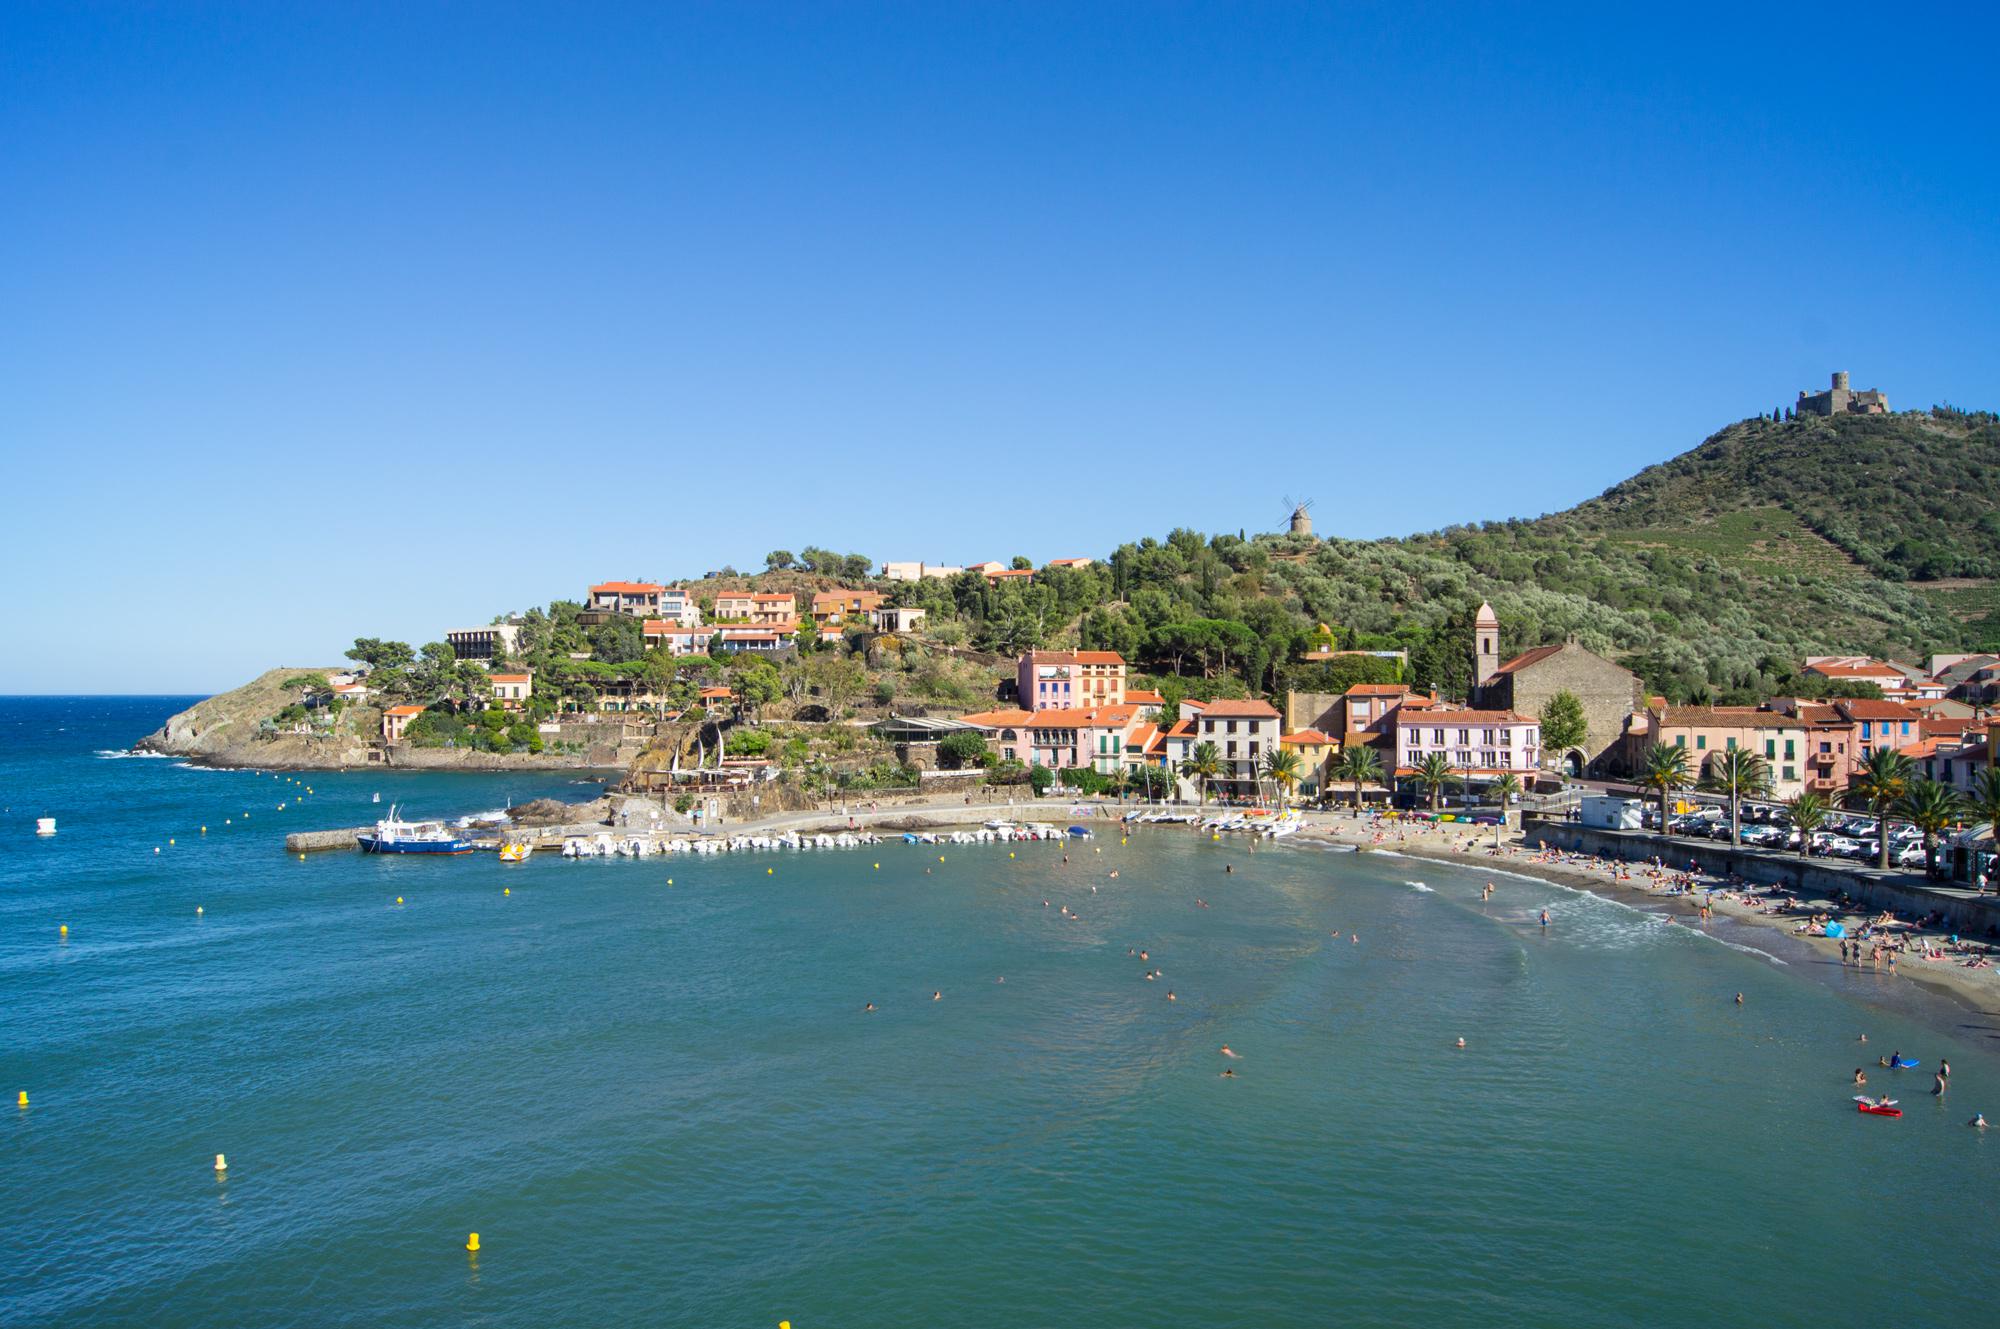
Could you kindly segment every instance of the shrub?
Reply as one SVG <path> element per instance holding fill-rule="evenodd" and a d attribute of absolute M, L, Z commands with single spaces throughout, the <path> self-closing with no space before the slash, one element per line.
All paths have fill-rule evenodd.
<path fill-rule="evenodd" d="M 1028 781 L 1035 797 L 1041 798 L 1055 782 L 1054 772 L 1048 767 L 1038 765 L 1031 768 L 1028 773 Z"/>

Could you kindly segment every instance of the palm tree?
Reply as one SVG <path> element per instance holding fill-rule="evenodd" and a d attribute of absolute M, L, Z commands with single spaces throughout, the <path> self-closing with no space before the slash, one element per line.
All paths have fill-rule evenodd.
<path fill-rule="evenodd" d="M 1301 765 L 1300 756 L 1296 750 L 1279 746 L 1266 752 L 1263 764 L 1263 775 L 1277 786 L 1279 795 L 1279 811 L 1284 812 L 1286 794 L 1299 783 Z"/>
<path fill-rule="evenodd" d="M 1219 775 L 1222 765 L 1218 750 L 1213 742 L 1204 741 L 1195 745 L 1181 764 L 1179 773 L 1184 778 L 1197 780 L 1201 807 L 1204 812 L 1208 783 Z"/>
<path fill-rule="evenodd" d="M 1849 797 L 1859 800 L 1876 815 L 1878 831 L 1878 869 L 1888 869 L 1888 813 L 1906 793 L 1911 783 L 1914 766 L 1909 758 L 1892 749 L 1884 747 L 1873 749 L 1849 781 Z"/>
<path fill-rule="evenodd" d="M 1810 857 L 1810 837 L 1825 821 L 1829 809 L 1824 799 L 1817 795 L 1807 792 L 1796 796 L 1785 804 L 1793 824 L 1800 836 L 1800 851 L 1803 857 Z"/>
<path fill-rule="evenodd" d="M 1364 783 L 1376 783 L 1380 781 L 1382 772 L 1378 755 L 1374 748 L 1361 744 L 1342 748 L 1335 767 L 1337 778 L 1353 784 L 1354 810 L 1358 816 L 1361 805 L 1361 789 Z"/>
<path fill-rule="evenodd" d="M 1741 748 L 1733 748 L 1710 758 L 1702 780 L 1703 787 L 1713 792 L 1725 793 L 1728 798 L 1732 845 L 1740 845 L 1740 802 L 1742 797 L 1767 795 L 1772 787 L 1769 766 L 1761 756 Z"/>
<path fill-rule="evenodd" d="M 1924 779 L 1913 782 L 1896 804 L 1896 811 L 1922 832 L 1927 877 L 1937 877 L 1936 848 L 1939 836 L 1962 817 L 1963 804 L 1957 793 L 1948 786 L 1932 780 Z"/>
<path fill-rule="evenodd" d="M 1509 826 L 1509 810 L 1512 800 L 1522 792 L 1521 780 L 1511 771 L 1505 771 L 1492 781 L 1487 792 L 1498 801 L 1501 813 L 1495 835 L 1495 846 L 1500 846 L 1502 832 Z"/>
<path fill-rule="evenodd" d="M 1671 793 L 1690 784 L 1686 749 L 1679 745 L 1656 744 L 1646 751 L 1639 782 L 1644 787 L 1656 791 L 1659 805 L 1659 829 L 1663 835 L 1668 833 L 1668 800 Z"/>
<path fill-rule="evenodd" d="M 1121 765 L 1107 776 L 1107 788 L 1115 797 L 1122 807 L 1127 791 L 1130 785 L 1130 772 L 1125 766 Z"/>
<path fill-rule="evenodd" d="M 1442 792 L 1446 787 L 1459 783 L 1461 779 L 1452 768 L 1448 759 L 1443 752 L 1433 752 L 1426 755 L 1415 768 L 1415 781 L 1427 794 L 1430 808 L 1433 812 L 1437 810 Z"/>
<path fill-rule="evenodd" d="M 1990 834 L 2000 849 L 2000 770 L 1990 769 L 1980 773 L 1975 781 L 1971 792 L 1964 800 L 1969 816 L 1986 823 L 1991 829 Z M 1975 892 L 1978 888 L 1978 872 L 1973 873 Z"/>

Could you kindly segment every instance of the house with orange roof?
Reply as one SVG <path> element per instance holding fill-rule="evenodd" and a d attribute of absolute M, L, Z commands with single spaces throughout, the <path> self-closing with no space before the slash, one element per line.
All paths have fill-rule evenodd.
<path fill-rule="evenodd" d="M 959 716 L 958 720 L 979 730 L 998 760 L 1027 762 L 1029 743 L 1025 736 L 1026 726 L 1033 716 L 1032 712 L 1015 708 L 1002 708 Z"/>
<path fill-rule="evenodd" d="M 1874 750 L 1884 747 L 1894 749 L 1917 741 L 1921 736 L 1922 715 L 1897 701 L 1885 699 L 1836 699 L 1831 704 L 1833 710 L 1846 720 L 1852 729 L 1857 762 L 1865 762 Z"/>
<path fill-rule="evenodd" d="M 705 653 L 716 629 L 698 626 L 691 626 L 663 619 L 648 619 L 643 624 L 644 641 L 649 649 L 663 648 L 672 656 L 684 656 Z"/>
<path fill-rule="evenodd" d="M 1095 560 L 1087 557 L 1069 557 L 1049 560 L 1045 566 L 1049 568 L 1069 569 L 1073 570 L 1091 566 Z"/>
<path fill-rule="evenodd" d="M 1879 687 L 1887 699 L 1914 699 L 1920 694 L 1911 674 L 1921 672 L 1913 668 L 1908 672 L 1891 663 L 1861 655 L 1806 657 L 1803 663 L 1803 672 L 1832 681 L 1873 683 Z M 1945 690 L 1942 685 L 1935 685 L 1934 696 L 1943 696 Z"/>
<path fill-rule="evenodd" d="M 879 592 L 837 589 L 817 592 L 812 595 L 810 611 L 813 620 L 819 628 L 837 630 L 851 622 L 862 621 L 882 604 L 886 597 Z"/>
<path fill-rule="evenodd" d="M 1140 722 L 1137 707 L 1125 704 L 1088 707 L 1043 709 L 1035 711 L 1022 728 L 1028 742 L 1027 765 L 1045 765 L 1057 770 L 1086 767 L 1108 776 L 1114 774 L 1125 764 L 1126 738 Z"/>
<path fill-rule="evenodd" d="M 1329 763 L 1341 748 L 1337 739 L 1316 729 L 1302 729 L 1283 734 L 1280 739 L 1281 749 L 1298 753 L 1300 761 L 1298 791 L 1301 796 L 1309 798 L 1321 796 L 1328 788 L 1327 780 Z"/>
<path fill-rule="evenodd" d="M 523 709 L 533 690 L 533 672 L 517 673 L 495 673 L 488 676 L 493 701 L 502 709 L 512 711 L 518 711 Z"/>
<path fill-rule="evenodd" d="M 1115 651 L 1081 651 L 1063 652 L 1032 650 L 1024 653 L 1017 662 L 1017 696 L 1022 706 L 1032 710 L 1125 704 L 1125 698 L 1126 661 Z"/>
<path fill-rule="evenodd" d="M 1838 799 L 1845 793 L 1858 757 L 1854 746 L 1855 735 L 1853 723 L 1830 703 L 1795 698 L 1777 698 L 1766 704 L 1770 709 L 1792 715 L 1805 724 L 1805 769 L 1801 774 L 1804 790 L 1829 801 Z"/>
<path fill-rule="evenodd" d="M 990 584 L 997 585 L 1011 581 L 1018 581 L 1024 584 L 1031 582 L 1035 574 L 1035 569 L 1002 568 L 988 571 L 982 574 Z"/>
<path fill-rule="evenodd" d="M 1762 758 L 1772 783 L 1771 796 L 1785 800 L 1807 791 L 1810 768 L 1811 727 L 1802 717 L 1775 709 L 1743 706 L 1663 706 L 1645 709 L 1628 732 L 1635 745 L 1628 759 L 1632 769 L 1640 769 L 1646 749 L 1656 745 L 1678 747 L 1687 753 L 1686 770 L 1696 780 L 1707 774 L 1716 758 L 1730 751 L 1745 751 Z"/>
<path fill-rule="evenodd" d="M 666 587 L 655 583 L 631 581 L 611 581 L 590 586 L 585 608 L 600 612 L 643 616 L 661 616 L 661 599 Z"/>
<path fill-rule="evenodd" d="M 798 608 L 796 599 L 792 594 L 739 591 L 717 592 L 713 602 L 713 613 L 718 623 L 746 623 L 764 626 L 773 626 L 796 621 Z"/>
<path fill-rule="evenodd" d="M 383 741 L 392 744 L 402 742 L 409 724 L 426 709 L 421 705 L 402 704 L 386 708 L 382 714 L 381 726 Z"/>
<path fill-rule="evenodd" d="M 1223 766 L 1223 774 L 1209 783 L 1209 793 L 1227 798 L 1254 799 L 1260 795 L 1264 757 L 1278 746 L 1282 728 L 1280 715 L 1274 706 L 1260 699 L 1214 699 L 1198 705 L 1194 718 L 1199 742 L 1213 743 Z"/>

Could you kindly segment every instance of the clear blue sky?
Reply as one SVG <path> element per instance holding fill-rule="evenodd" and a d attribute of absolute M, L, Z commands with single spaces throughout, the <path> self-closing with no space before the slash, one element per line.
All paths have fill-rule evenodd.
<path fill-rule="evenodd" d="M 928 561 L 1091 554 L 1174 527 L 1270 529 L 1286 493 L 1315 495 L 1321 530 L 1365 537 L 1560 509 L 1844 368 L 1900 405 L 2000 406 L 2000 130 L 1990 65 L 2000 31 L 1986 8 L 1577 6 L 919 5 L 20 5 L 0 9 L 0 435 L 9 502 L 0 691 L 212 691 L 269 665 L 332 662 L 357 633 L 422 640 L 615 577 L 685 575 L 809 544 Z"/>

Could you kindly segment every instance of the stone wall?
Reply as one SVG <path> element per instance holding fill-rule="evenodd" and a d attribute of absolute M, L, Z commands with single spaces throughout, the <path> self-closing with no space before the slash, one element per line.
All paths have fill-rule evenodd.
<path fill-rule="evenodd" d="M 1338 709 L 1343 694 L 1287 691 L 1284 718 L 1284 732 L 1291 733 L 1303 729 L 1316 729 L 1338 738 L 1340 734 Z"/>

